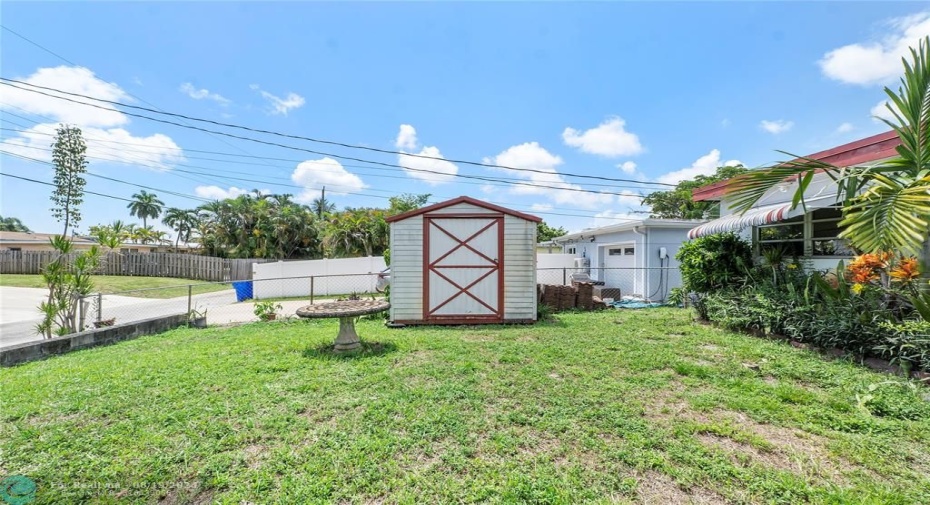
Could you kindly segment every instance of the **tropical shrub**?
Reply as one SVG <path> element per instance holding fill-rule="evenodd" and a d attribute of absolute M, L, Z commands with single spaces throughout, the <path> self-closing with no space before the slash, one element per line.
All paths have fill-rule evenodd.
<path fill-rule="evenodd" d="M 709 320 L 704 299 L 707 294 L 742 284 L 747 272 L 753 263 L 750 244 L 733 233 L 724 233 L 699 238 L 683 244 L 676 255 L 679 265 L 685 290 L 692 294 L 691 299 L 700 318 Z"/>
<path fill-rule="evenodd" d="M 845 267 L 841 261 L 834 273 L 807 272 L 799 264 L 768 260 L 746 271 L 741 285 L 732 285 L 703 294 L 701 307 L 696 307 L 699 315 L 725 328 L 754 334 L 779 336 L 820 348 L 838 348 L 862 356 L 882 356 L 906 369 L 930 369 L 930 322 L 916 321 L 917 311 L 907 295 L 916 291 L 921 280 L 915 259 L 887 254 L 866 254 L 856 258 Z"/>
<path fill-rule="evenodd" d="M 895 363 L 899 364 L 902 368 L 919 369 L 930 372 L 930 322 L 921 320 L 922 321 L 907 321 L 900 323 L 893 323 L 885 322 L 879 326 L 886 333 L 881 342 L 873 348 L 875 352 Z"/>
<path fill-rule="evenodd" d="M 689 291 L 700 293 L 708 293 L 738 284 L 745 278 L 747 271 L 752 265 L 752 254 L 750 244 L 733 233 L 723 233 L 699 238 L 683 244 L 675 256 L 679 262 L 684 284 Z"/>

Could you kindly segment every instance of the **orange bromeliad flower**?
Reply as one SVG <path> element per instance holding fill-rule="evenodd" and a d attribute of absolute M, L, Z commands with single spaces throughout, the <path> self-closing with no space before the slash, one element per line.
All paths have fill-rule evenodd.
<path fill-rule="evenodd" d="M 889 275 L 895 281 L 907 283 L 919 278 L 920 274 L 919 268 L 919 264 L 916 258 L 911 257 L 909 258 L 903 258 L 898 262 L 897 266 L 890 270 Z"/>
<path fill-rule="evenodd" d="M 855 268 L 851 266 L 848 270 L 848 279 L 853 282 L 859 284 L 865 284 L 877 279 L 880 277 L 870 268 L 865 268 L 861 267 Z"/>

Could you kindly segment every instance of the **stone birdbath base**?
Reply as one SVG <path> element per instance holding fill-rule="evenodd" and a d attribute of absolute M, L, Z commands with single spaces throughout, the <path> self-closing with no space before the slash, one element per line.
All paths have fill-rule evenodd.
<path fill-rule="evenodd" d="M 386 301 L 376 300 L 345 300 L 305 306 L 300 308 L 295 312 L 298 317 L 309 319 L 316 318 L 339 318 L 340 322 L 339 332 L 335 340 L 334 349 L 337 353 L 351 352 L 361 348 L 361 341 L 355 329 L 355 318 L 362 315 L 372 314 L 382 312 L 390 308 L 390 304 Z"/>

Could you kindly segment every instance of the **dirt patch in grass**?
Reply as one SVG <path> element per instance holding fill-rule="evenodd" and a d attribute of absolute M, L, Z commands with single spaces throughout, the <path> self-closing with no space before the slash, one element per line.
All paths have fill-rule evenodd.
<path fill-rule="evenodd" d="M 250 444 L 243 449 L 243 454 L 247 467 L 253 470 L 258 468 L 264 458 L 264 454 L 269 450 L 266 446 L 258 444 Z"/>
<path fill-rule="evenodd" d="M 667 387 L 655 392 L 644 405 L 644 418 L 668 425 L 683 422 L 695 425 L 696 437 L 703 445 L 723 452 L 738 466 L 759 465 L 770 468 L 803 474 L 815 479 L 842 482 L 844 474 L 859 469 L 851 463 L 832 456 L 827 448 L 828 439 L 799 430 L 758 422 L 743 413 L 723 409 L 697 410 L 682 398 L 686 394 L 692 396 L 700 392 L 687 390 L 675 381 Z"/>
<path fill-rule="evenodd" d="M 409 352 L 397 358 L 394 364 L 399 367 L 414 367 L 428 363 L 431 363 L 435 361 L 435 352 L 430 350 L 418 350 Z"/>
<path fill-rule="evenodd" d="M 490 342 L 496 340 L 493 336 L 486 334 L 480 334 L 464 333 L 459 336 L 460 340 L 467 342 L 473 342 L 477 343 L 484 342 Z"/>
<path fill-rule="evenodd" d="M 727 504 L 726 499 L 715 492 L 702 487 L 692 487 L 688 489 L 682 489 L 670 476 L 654 471 L 649 471 L 642 475 L 637 477 L 638 483 L 637 494 L 639 502 L 648 505 L 678 505 L 691 504 L 698 505 Z"/>

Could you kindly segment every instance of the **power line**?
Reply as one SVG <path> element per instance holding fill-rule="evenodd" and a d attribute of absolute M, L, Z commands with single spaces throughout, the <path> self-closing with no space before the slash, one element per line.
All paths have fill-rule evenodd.
<path fill-rule="evenodd" d="M 35 183 L 50 186 L 55 186 L 55 184 L 37 180 L 15 175 L 3 172 L 0 172 L 0 175 L 13 178 Z M 133 202 L 133 200 L 116 196 L 99 193 L 94 192 L 85 190 L 84 193 L 128 202 Z"/>
<path fill-rule="evenodd" d="M 0 81 L 7 85 L 14 83 L 45 90 L 97 101 L 123 107 L 225 127 L 276 136 L 353 149 L 359 149 L 373 152 L 441 161 L 460 164 L 524 172 L 529 172 L 550 175 L 555 173 L 544 170 L 506 166 L 502 165 L 416 154 L 325 140 L 265 130 L 200 118 L 148 108 L 61 90 L 29 83 L 22 81 L 0 77 Z M 563 172 L 559 175 L 570 177 L 617 182 L 675 187 L 675 184 L 638 181 L 631 179 L 624 179 Z M 246 140 L 256 140 L 210 130 L 202 130 Z M 136 116 L 173 125 L 174 123 L 145 116 L 140 115 Z M 99 107 L 105 110 L 127 113 L 119 110 Z M 328 156 L 337 156 L 332 154 L 313 152 L 317 154 Z M 358 161 L 367 161 L 349 157 L 341 157 Z M 12 86 L 25 91 L 36 91 Z M 89 106 L 95 105 L 74 101 Z M 65 97 L 54 97 L 63 99 Z"/>
<path fill-rule="evenodd" d="M 90 172 L 85 172 L 86 175 L 119 183 L 130 185 L 135 187 L 157 191 L 179 197 L 201 201 L 206 203 L 212 201 L 212 200 L 205 198 L 181 193 L 161 188 L 157 188 L 112 178 Z M 38 163 L 46 165 L 54 166 L 54 164 L 46 161 L 6 151 L 0 150 L 0 154 L 3 154 Z"/>
<path fill-rule="evenodd" d="M 0 25 L 5 30 L 9 32 L 23 40 L 73 66 L 77 67 L 80 66 L 48 48 L 11 29 L 4 25 Z M 158 106 L 128 91 L 123 90 L 127 95 L 151 106 L 160 113 L 165 113 Z M 212 137 L 219 141 L 244 153 L 250 154 L 242 148 L 212 134 L 207 133 Z"/>
<path fill-rule="evenodd" d="M 206 176 L 211 178 L 220 177 L 224 179 L 276 186 L 304 190 L 309 189 L 313 190 L 316 188 L 286 183 L 250 178 L 235 177 L 226 175 L 220 175 L 181 169 L 176 167 L 164 172 L 186 179 L 195 180 L 173 173 L 178 172 L 196 175 Z M 586 217 L 591 218 L 596 217 L 596 213 L 586 214 L 571 214 L 551 212 L 540 212 L 542 213 L 561 216 L 578 217 Z M 345 194 L 385 199 L 389 197 L 349 191 Z M 22 146 L 30 149 L 47 152 L 52 152 L 52 148 L 43 148 L 36 146 Z M 177 165 L 206 170 L 221 170 L 216 168 L 179 164 Z M 146 164 L 139 161 L 133 162 L 139 166 L 156 169 L 160 169 L 161 167 Z M 115 160 L 108 158 L 104 158 L 92 156 L 86 158 L 109 162 Z M 354 189 L 355 187 L 326 183 L 326 186 Z M 376 191 L 384 193 L 395 194 L 394 191 L 369 188 L 368 191 Z M 506 202 L 491 202 L 532 208 L 532 205 L 516 204 Z M 223 186 L 229 182 L 225 180 L 213 179 Z M 246 175 L 252 175 L 246 172 L 227 171 L 231 173 Z M 554 207 L 555 210 L 563 210 L 579 212 L 575 209 L 563 209 Z M 452 198 L 439 195 L 435 196 L 442 198 Z"/>
<path fill-rule="evenodd" d="M 319 161 L 272 157 L 268 157 L 212 151 L 189 149 L 182 149 L 184 157 L 188 159 L 247 165 L 253 165 L 249 162 L 194 156 L 190 156 L 186 153 L 199 153 L 240 158 L 257 159 L 285 162 L 323 164 Z M 502 182 L 494 186 L 504 187 L 513 184 L 509 181 L 528 186 L 536 186 L 537 183 L 528 182 L 524 179 L 502 177 L 483 177 L 479 180 L 491 182 Z M 133 143 L 84 137 L 89 141 L 139 147 L 153 147 L 147 144 Z M 395 172 L 395 169 L 367 165 L 339 164 L 344 167 Z M 652 188 L 595 183 L 585 183 L 590 186 L 643 190 Z M 0 128 L 0 131 L 6 131 L 54 137 L 54 134 L 9 128 Z M 360 175 L 397 179 L 409 179 L 402 176 L 390 176 L 359 172 L 355 172 Z M 266 164 L 270 167 L 291 170 L 293 167 Z M 7 114 L 38 124 L 39 122 L 7 112 Z M 159 154 L 156 152 L 140 150 L 136 152 L 148 154 Z M 479 183 L 459 181 L 463 184 L 484 185 Z M 455 175 L 462 178 L 481 177 L 466 175 Z M 185 166 L 192 166 L 179 163 L 172 163 L 172 165 Z M 551 189 L 562 189 L 570 190 L 570 188 L 551 187 Z M 547 185 L 546 189 L 550 189 Z"/>
<path fill-rule="evenodd" d="M 132 186 L 155 191 L 161 191 L 165 193 L 184 198 L 207 202 L 214 201 L 210 199 L 152 187 L 108 177 L 88 172 L 88 175 Z M 4 154 L 25 160 L 45 165 L 53 166 L 52 163 L 42 160 L 5 151 L 0 150 L 0 154 Z M 579 217 L 588 218 L 597 217 L 591 215 L 571 214 L 543 211 L 533 211 L 538 214 L 568 217 Z M 390 197 L 360 193 L 347 192 L 346 194 L 371 197 L 385 199 L 389 199 Z M 616 221 L 638 221 L 638 219 L 609 217 L 604 219 Z M 266 183 L 269 184 L 283 186 L 287 185 L 272 183 Z M 313 189 L 297 186 L 293 186 L 302 189 Z M 131 201 L 133 200 L 122 199 L 126 201 Z M 49 183 L 42 183 L 50 185 Z"/>
<path fill-rule="evenodd" d="M 276 143 L 228 133 L 214 131 L 142 115 L 101 106 L 51 94 L 36 90 L 27 89 L 5 82 L 0 83 L 18 89 L 103 110 L 122 113 L 130 116 L 137 117 L 184 128 L 208 132 L 257 143 L 279 147 L 292 150 L 306 152 L 317 155 L 344 159 L 413 171 L 437 174 L 444 176 L 451 176 L 497 182 L 501 182 L 494 179 L 470 175 L 454 174 L 424 169 L 416 169 L 393 164 L 344 156 Z M 534 183 L 514 182 L 512 184 L 548 189 L 614 196 L 630 196 L 622 193 L 594 191 L 581 188 L 551 186 Z M 0 77 L 0 81 L 9 80 Z M 545 172 L 551 175 L 557 174 Z"/>

